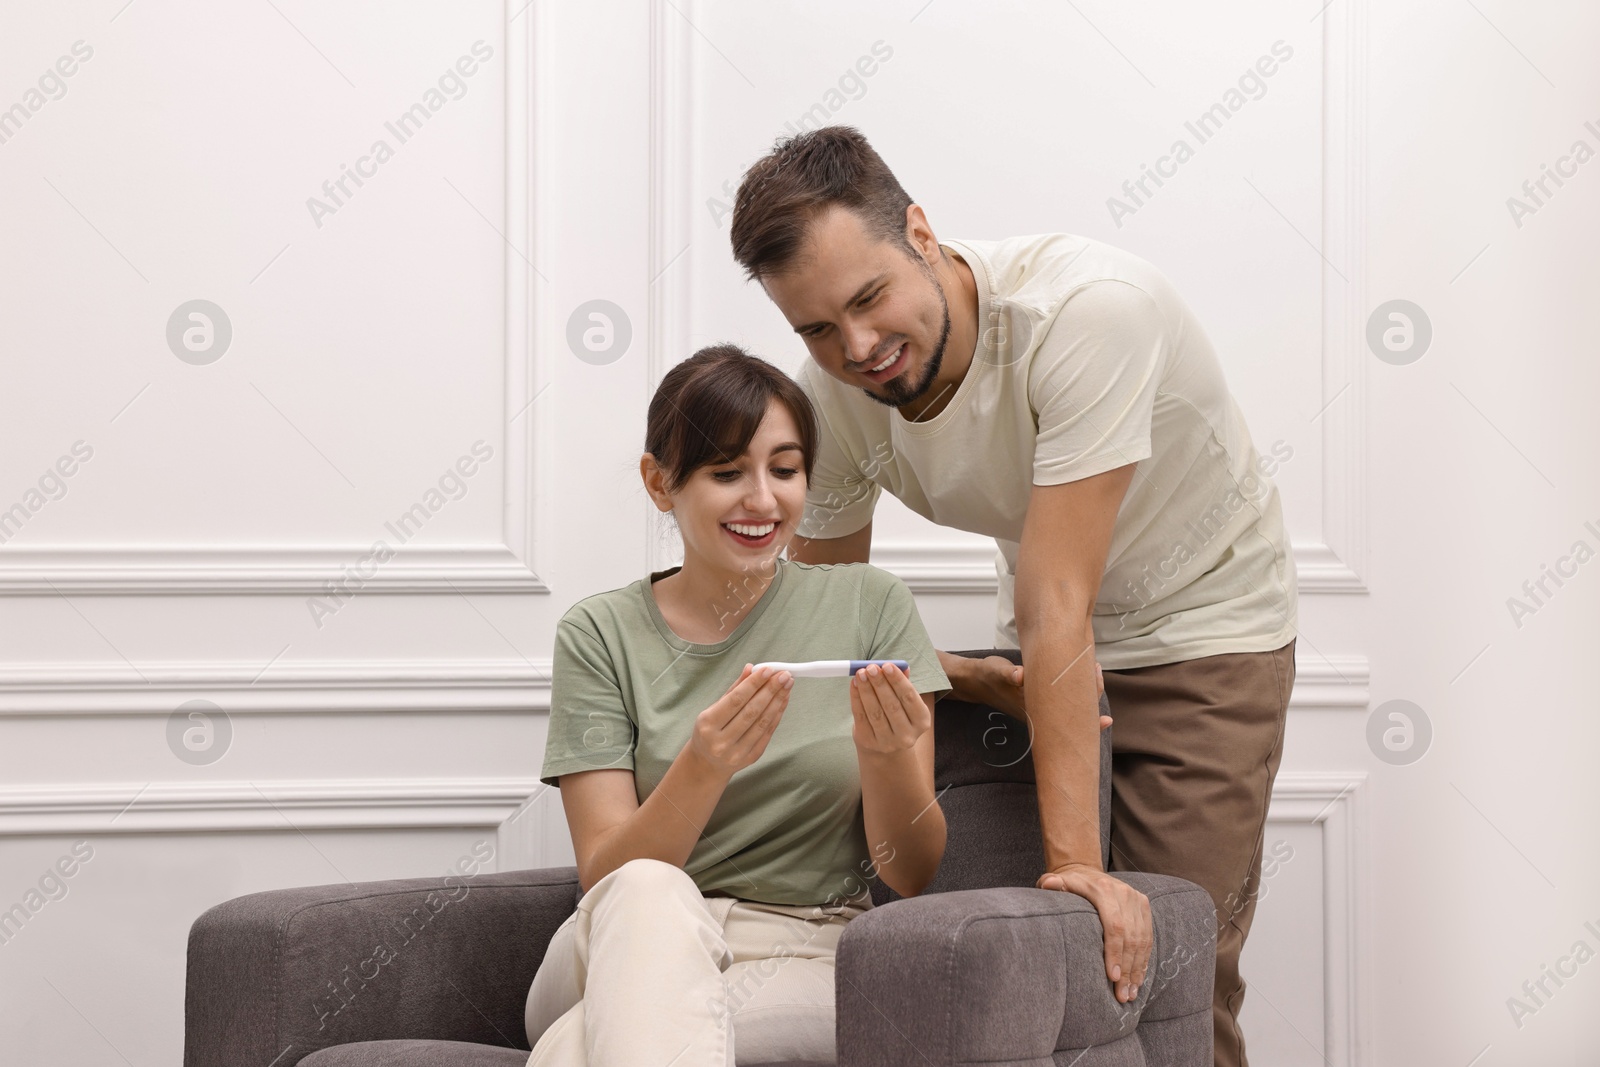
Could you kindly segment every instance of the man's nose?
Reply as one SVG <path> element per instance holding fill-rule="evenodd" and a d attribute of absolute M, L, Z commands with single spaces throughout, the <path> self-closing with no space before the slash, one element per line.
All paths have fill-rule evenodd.
<path fill-rule="evenodd" d="M 841 335 L 844 341 L 846 358 L 851 364 L 859 366 L 871 360 L 875 350 L 880 342 L 880 332 L 867 326 L 846 323 L 841 329 Z"/>

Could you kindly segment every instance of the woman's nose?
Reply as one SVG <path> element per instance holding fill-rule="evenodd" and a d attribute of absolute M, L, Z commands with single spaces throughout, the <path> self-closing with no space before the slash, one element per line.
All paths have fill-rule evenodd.
<path fill-rule="evenodd" d="M 765 517 L 770 514 L 770 509 L 776 500 L 767 473 L 761 472 L 747 479 L 746 508 Z"/>

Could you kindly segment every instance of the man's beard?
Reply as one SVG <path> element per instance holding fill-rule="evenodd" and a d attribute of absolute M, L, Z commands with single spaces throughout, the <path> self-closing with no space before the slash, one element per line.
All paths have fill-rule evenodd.
<path fill-rule="evenodd" d="M 940 369 L 952 324 L 946 297 L 934 274 L 922 261 L 918 260 L 940 301 L 942 317 L 942 325 L 938 340 L 920 377 L 914 385 L 905 383 L 906 375 L 902 374 L 881 384 L 888 396 L 881 396 L 868 389 L 862 389 L 870 399 L 886 406 L 901 408 L 918 400 L 928 393 Z"/>

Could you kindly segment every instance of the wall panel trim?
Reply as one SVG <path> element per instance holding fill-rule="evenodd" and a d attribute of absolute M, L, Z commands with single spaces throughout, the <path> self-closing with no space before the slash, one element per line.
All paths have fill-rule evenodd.
<path fill-rule="evenodd" d="M 1355 1067 L 1369 1061 L 1363 1049 L 1359 1018 L 1368 1017 L 1363 997 L 1371 982 L 1365 970 L 1363 899 L 1364 874 L 1360 858 L 1366 773 L 1281 772 L 1274 783 L 1268 822 L 1310 824 L 1321 829 L 1323 877 L 1322 902 L 1324 1025 L 1322 1056 L 1330 1067 Z"/>
<path fill-rule="evenodd" d="M 498 827 L 545 788 L 536 778 L 345 779 L 122 783 L 83 783 L 0 788 L 0 836 L 323 830 L 383 830 L 453 827 Z"/>
<path fill-rule="evenodd" d="M 71 664 L 10 664 L 0 676 L 0 716 L 109 715 L 168 715 L 188 700 L 209 699 L 228 713 L 278 713 L 547 711 L 550 705 L 551 660 L 473 660 L 354 661 L 274 664 L 196 661 L 132 665 L 119 661 Z"/>

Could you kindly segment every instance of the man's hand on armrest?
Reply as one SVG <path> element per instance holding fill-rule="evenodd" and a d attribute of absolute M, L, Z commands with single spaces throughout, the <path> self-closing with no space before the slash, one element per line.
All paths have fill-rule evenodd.
<path fill-rule="evenodd" d="M 1014 664 L 1004 656 L 991 656 L 978 659 L 940 651 L 940 663 L 953 687 L 947 695 L 969 702 L 981 704 L 1000 710 L 1017 719 L 1024 719 L 1023 681 L 1025 668 Z M 1104 694 L 1103 673 L 1096 662 L 1097 694 Z M 1102 716 L 1102 726 L 1109 725 L 1110 716 Z"/>

